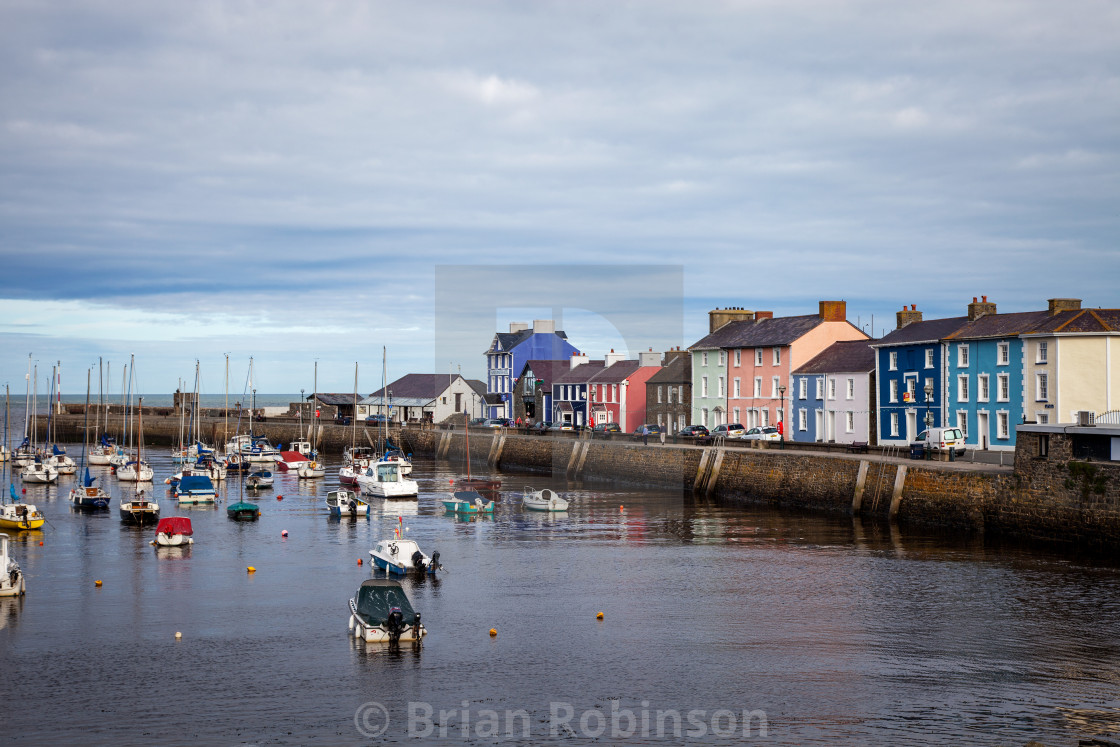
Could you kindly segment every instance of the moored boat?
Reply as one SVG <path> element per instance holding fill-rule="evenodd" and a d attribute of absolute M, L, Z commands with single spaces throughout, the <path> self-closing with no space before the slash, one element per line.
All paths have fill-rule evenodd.
<path fill-rule="evenodd" d="M 452 513 L 468 515 L 477 514 L 492 514 L 494 510 L 494 501 L 487 501 L 478 493 L 474 491 L 456 491 L 453 498 L 442 501 L 446 511 Z"/>
<path fill-rule="evenodd" d="M 57 482 L 58 478 L 58 472 L 52 465 L 44 461 L 40 456 L 36 455 L 33 462 L 22 468 L 20 475 L 23 482 L 33 484 L 51 484 Z"/>
<path fill-rule="evenodd" d="M 156 528 L 156 538 L 150 544 L 160 547 L 178 547 L 193 544 L 193 530 L 190 517 L 166 517 L 160 520 Z"/>
<path fill-rule="evenodd" d="M 95 484 L 96 478 L 92 477 L 87 467 L 84 471 L 80 486 L 72 488 L 69 494 L 69 501 L 75 507 L 80 509 L 95 510 L 108 509 L 111 495 Z"/>
<path fill-rule="evenodd" d="M 321 478 L 325 476 L 325 469 L 321 462 L 315 461 L 307 461 L 300 463 L 296 471 L 298 477 L 302 479 L 308 479 Z"/>
<path fill-rule="evenodd" d="M 394 645 L 403 640 L 418 645 L 427 631 L 421 622 L 421 615 L 414 611 L 399 581 L 391 579 L 368 579 L 363 581 L 354 597 L 349 600 L 350 616 L 348 629 L 354 637 L 372 643 L 387 643 Z"/>
<path fill-rule="evenodd" d="M 346 488 L 328 492 L 325 502 L 332 516 L 369 516 L 369 504 L 361 498 L 359 494 Z"/>
<path fill-rule="evenodd" d="M 245 488 L 251 490 L 258 490 L 274 486 L 274 479 L 272 473 L 266 470 L 262 470 L 258 469 L 253 471 L 246 477 L 245 484 Z"/>
<path fill-rule="evenodd" d="M 413 570 L 423 574 L 433 574 L 442 567 L 439 563 L 439 553 L 437 552 L 430 558 L 421 551 L 415 541 L 405 539 L 395 538 L 379 541 L 376 547 L 369 552 L 376 566 L 389 573 L 403 575 Z"/>
<path fill-rule="evenodd" d="M 554 491 L 549 489 L 535 490 L 527 486 L 522 497 L 522 504 L 525 509 L 537 511 L 560 512 L 568 510 L 570 502 L 558 496 Z"/>
<path fill-rule="evenodd" d="M 184 475 L 177 485 L 173 487 L 172 492 L 179 504 L 204 504 L 215 503 L 217 499 L 216 489 L 209 477 L 202 475 Z"/>
<path fill-rule="evenodd" d="M 232 519 L 242 521 L 250 521 L 257 520 L 261 513 L 258 505 L 240 500 L 227 506 L 227 516 Z"/>
<path fill-rule="evenodd" d="M 14 489 L 10 484 L 12 502 L 0 505 L 0 529 L 19 530 L 32 530 L 41 528 L 45 522 L 45 518 L 35 505 L 16 502 Z"/>
<path fill-rule="evenodd" d="M 388 461 L 378 461 L 366 468 L 356 479 L 362 494 L 375 497 L 391 499 L 398 498 L 418 498 L 418 482 L 407 478 L 403 475 L 401 462 L 394 460 Z"/>
<path fill-rule="evenodd" d="M 0 534 L 0 575 L 0 597 L 22 596 L 26 590 L 25 578 L 18 564 L 10 555 L 10 539 L 7 534 Z"/>
<path fill-rule="evenodd" d="M 144 489 L 138 489 L 131 500 L 121 499 L 119 506 L 119 514 L 122 522 L 141 526 L 145 524 L 155 524 L 159 519 L 160 507 L 157 501 L 146 499 Z"/>

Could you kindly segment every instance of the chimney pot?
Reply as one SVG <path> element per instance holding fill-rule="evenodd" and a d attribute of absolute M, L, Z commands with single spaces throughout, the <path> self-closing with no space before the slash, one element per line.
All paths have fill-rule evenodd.
<path fill-rule="evenodd" d="M 984 295 L 982 297 L 983 302 L 986 303 L 987 303 L 987 297 L 988 296 Z"/>
<path fill-rule="evenodd" d="M 977 302 L 977 297 L 973 297 L 972 302 L 975 303 Z"/>
<path fill-rule="evenodd" d="M 911 311 L 916 310 L 916 304 L 911 304 Z"/>

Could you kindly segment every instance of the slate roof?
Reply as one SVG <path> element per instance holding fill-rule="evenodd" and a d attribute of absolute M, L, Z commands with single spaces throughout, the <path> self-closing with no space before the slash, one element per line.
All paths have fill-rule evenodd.
<path fill-rule="evenodd" d="M 963 326 L 947 335 L 944 339 L 951 340 L 956 340 L 1009 337 L 1016 336 L 1045 322 L 1049 317 L 1049 311 L 1023 312 L 985 315 L 972 322 L 968 322 Z"/>
<path fill-rule="evenodd" d="M 429 400 L 436 398 L 443 392 L 458 375 L 440 374 L 408 374 L 387 385 L 386 389 L 390 392 L 395 404 L 398 399 L 412 398 L 421 399 L 425 398 Z M 370 395 L 370 398 L 381 398 L 382 389 L 378 389 Z"/>
<path fill-rule="evenodd" d="M 529 360 L 523 367 L 516 379 L 520 380 L 525 374 L 527 369 L 531 369 L 536 378 L 541 385 L 549 389 L 559 376 L 570 371 L 570 362 L 566 360 L 559 361 L 549 360 Z"/>
<path fill-rule="evenodd" d="M 962 327 L 969 323 L 967 316 L 910 323 L 901 329 L 897 329 L 883 337 L 870 343 L 876 347 L 880 347 L 906 344 L 935 342 L 945 338 Z"/>
<path fill-rule="evenodd" d="M 513 333 L 496 333 L 496 337 L 499 343 L 499 349 L 504 352 L 508 352 L 523 342 L 534 334 L 533 329 L 528 329 Z M 540 334 L 554 334 L 558 336 L 562 339 L 567 340 L 566 333 L 560 329 L 552 333 L 541 332 Z M 494 351 L 492 340 L 491 347 L 484 353 L 489 353 Z"/>
<path fill-rule="evenodd" d="M 320 392 L 315 395 L 318 401 L 322 404 L 330 406 L 353 406 L 356 396 L 352 393 L 324 393 Z M 360 402 L 364 395 L 358 394 L 358 401 Z"/>
<path fill-rule="evenodd" d="M 1047 319 L 1032 329 L 1023 331 L 1025 333 L 1048 333 L 1059 334 L 1103 332 L 1113 332 L 1120 331 L 1120 309 L 1081 309 L 1083 310 L 1061 312 Z"/>
<path fill-rule="evenodd" d="M 558 376 L 553 380 L 553 384 L 566 384 L 585 383 L 598 373 L 604 366 L 604 361 L 598 360 L 582 364 L 571 370 Z"/>
<path fill-rule="evenodd" d="M 875 367 L 875 352 L 870 344 L 871 340 L 856 340 L 854 341 L 839 341 L 834 343 L 812 359 L 794 371 L 794 374 L 820 374 L 846 372 L 872 372 Z"/>
<path fill-rule="evenodd" d="M 594 383 L 619 383 L 625 380 L 641 367 L 638 360 L 621 360 L 606 368 L 601 372 L 593 376 L 590 380 Z"/>
<path fill-rule="evenodd" d="M 810 315 L 734 321 L 723 326 L 689 347 L 689 350 L 696 349 L 768 347 L 777 347 L 791 344 L 824 322 L 818 314 Z"/>
<path fill-rule="evenodd" d="M 691 363 L 687 356 L 678 356 L 651 377 L 648 382 L 654 384 L 692 384 Z"/>
<path fill-rule="evenodd" d="M 467 383 L 479 396 L 484 398 L 487 394 L 487 388 L 485 382 L 479 380 L 465 379 Z"/>

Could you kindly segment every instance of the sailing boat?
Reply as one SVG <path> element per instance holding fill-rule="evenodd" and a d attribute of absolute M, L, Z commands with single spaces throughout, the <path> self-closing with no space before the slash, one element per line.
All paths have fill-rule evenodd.
<path fill-rule="evenodd" d="M 55 468 L 59 475 L 73 475 L 77 473 L 78 466 L 57 443 L 57 425 L 52 426 L 56 402 L 60 401 L 60 362 L 52 374 L 52 388 L 48 413 L 48 432 L 47 441 L 52 442 L 51 449 L 51 455 L 48 460 L 49 464 Z M 88 384 L 87 386 L 87 411 L 88 409 Z"/>
<path fill-rule="evenodd" d="M 395 449 L 396 453 L 383 452 L 382 456 L 356 478 L 362 494 L 382 498 L 418 498 L 418 483 L 406 476 L 404 464 L 412 465 Z M 383 346 L 383 379 L 382 396 L 384 397 L 385 386 L 384 381 L 385 349 Z M 387 431 L 383 431 L 382 444 L 387 440 Z M 383 429 L 387 428 L 383 421 Z"/>
<path fill-rule="evenodd" d="M 238 434 L 226 444 L 226 452 L 230 455 L 236 454 L 239 458 L 235 461 L 231 455 L 228 459 L 231 469 L 244 471 L 247 463 L 274 463 L 280 459 L 280 454 L 278 450 L 272 447 L 265 436 L 254 436 L 252 428 L 252 403 L 249 409 L 249 434 Z M 249 365 L 247 390 L 242 396 L 247 396 L 252 389 L 253 359 L 251 356 Z M 239 467 L 234 465 L 240 463 Z"/>
<path fill-rule="evenodd" d="M 339 472 L 339 481 L 340 485 L 358 487 L 358 478 L 376 458 L 372 448 L 356 445 L 357 396 L 358 382 L 358 365 L 356 361 L 355 366 L 354 401 L 354 408 L 351 420 L 351 443 L 344 452 L 344 463 Z"/>
<path fill-rule="evenodd" d="M 325 467 L 319 459 L 316 445 L 319 422 L 319 409 L 317 397 L 317 362 L 315 362 L 314 387 L 312 402 L 313 411 L 308 435 L 310 440 L 310 460 L 299 464 L 296 471 L 299 478 L 307 479 L 325 477 Z"/>
<path fill-rule="evenodd" d="M 21 472 L 21 479 L 24 483 L 37 484 L 48 484 L 55 483 L 58 478 L 58 472 L 48 461 L 43 459 L 43 455 L 37 448 L 38 443 L 37 438 L 37 365 L 34 372 L 34 382 L 32 387 L 34 393 L 35 409 L 32 414 L 32 442 L 31 447 L 32 461 L 24 466 Z"/>
<path fill-rule="evenodd" d="M 116 470 L 118 480 L 126 482 L 151 482 L 155 476 L 151 467 L 142 459 L 142 432 L 140 432 L 137 439 L 137 450 L 135 459 L 127 462 Z M 131 389 L 131 382 L 135 381 L 135 375 L 134 356 L 130 360 L 130 391 Z M 139 413 L 138 420 L 142 431 L 142 396 L 137 407 Z"/>
<path fill-rule="evenodd" d="M 244 481 L 239 481 L 239 501 L 227 506 L 227 516 L 231 519 L 240 521 L 244 520 L 253 521 L 259 518 L 260 512 L 258 505 L 244 501 Z"/>
<path fill-rule="evenodd" d="M 12 478 L 11 467 L 5 462 L 4 467 L 9 488 L 10 501 L 4 501 L 0 506 L 0 529 L 23 530 L 38 529 L 44 524 L 45 518 L 34 505 L 19 502 L 16 495 Z M 6 385 L 5 433 L 9 431 L 10 413 L 10 391 Z"/>
<path fill-rule="evenodd" d="M 144 490 L 137 485 L 133 499 L 129 501 L 121 500 L 119 510 L 122 521 L 139 525 L 146 523 L 154 523 L 159 517 L 159 504 L 144 497 Z M 138 404 L 138 448 L 136 461 L 128 464 L 126 468 L 135 465 L 146 465 L 142 460 L 143 431 L 142 426 L 142 396 Z M 147 482 L 152 479 L 151 469 L 149 466 Z M 141 480 L 133 480 L 139 484 Z"/>
<path fill-rule="evenodd" d="M 108 435 L 108 412 L 103 401 L 104 389 L 104 380 L 101 360 L 99 357 L 99 398 L 94 433 L 98 434 L 98 444 L 89 451 L 88 458 L 88 463 L 97 466 L 105 466 L 110 464 L 109 458 L 117 452 L 117 446 L 113 438 Z M 100 422 L 103 412 L 105 416 L 105 432 L 102 432 Z"/>
<path fill-rule="evenodd" d="M 458 480 L 458 485 L 468 491 L 480 490 L 487 491 L 497 491 L 501 485 L 501 479 L 471 477 L 470 468 L 469 427 L 468 415 L 464 412 L 466 462 L 467 476 Z"/>
<path fill-rule="evenodd" d="M 81 480 L 81 485 L 70 489 L 69 500 L 73 506 L 80 509 L 97 510 L 108 509 L 109 505 L 110 495 L 98 486 L 93 485 L 96 479 L 91 476 L 86 462 L 88 445 L 89 375 L 87 370 L 87 395 L 83 431 L 83 440 L 82 463 L 83 474 Z"/>

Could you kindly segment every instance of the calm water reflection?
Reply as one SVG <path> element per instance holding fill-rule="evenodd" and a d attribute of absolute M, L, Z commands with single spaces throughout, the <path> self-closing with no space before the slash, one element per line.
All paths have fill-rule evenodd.
<path fill-rule="evenodd" d="M 321 501 L 333 479 L 300 482 L 280 472 L 274 489 L 258 496 L 264 514 L 257 523 L 231 523 L 222 508 L 176 509 L 157 480 L 163 513 L 191 516 L 197 543 L 192 549 L 154 551 L 150 531 L 122 527 L 114 511 L 100 515 L 73 514 L 63 498 L 70 485 L 28 488 L 28 497 L 46 510 L 52 526 L 13 541 L 14 552 L 30 578 L 25 600 L 0 600 L 0 701 L 9 706 L 0 722 L 1 741 L 18 744 L 77 743 L 368 744 L 355 726 L 355 711 L 370 700 L 385 704 L 391 719 L 386 738 L 405 742 L 409 701 L 468 713 L 476 730 L 483 710 L 525 709 L 533 717 L 531 742 L 593 742 L 578 725 L 586 708 L 640 710 L 765 710 L 772 744 L 1023 744 L 1033 738 L 1065 745 L 1087 735 L 1120 732 L 1120 571 L 1058 557 L 899 533 L 841 520 L 728 507 L 658 491 L 605 491 L 524 475 L 505 475 L 506 492 L 495 517 L 464 521 L 445 516 L 438 501 L 457 465 L 419 461 L 415 470 L 423 488 L 419 502 L 381 505 L 370 520 L 328 520 Z M 407 533 L 449 568 L 438 581 L 405 582 L 431 633 L 419 655 L 354 643 L 346 634 L 347 600 L 369 574 L 368 551 L 379 537 L 390 536 L 401 512 Z M 512 497 L 525 484 L 556 489 L 573 501 L 567 515 L 524 514 Z M 572 704 L 575 733 L 549 740 L 550 702 Z M 158 481 L 172 471 L 166 450 L 154 452 Z M 457 715 L 445 743 L 463 744 Z"/>

